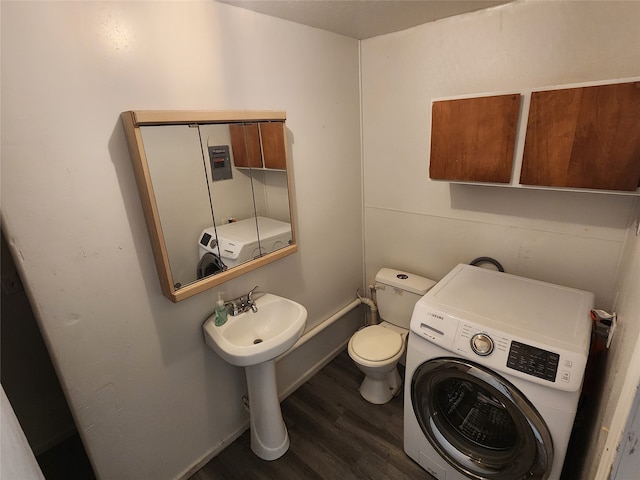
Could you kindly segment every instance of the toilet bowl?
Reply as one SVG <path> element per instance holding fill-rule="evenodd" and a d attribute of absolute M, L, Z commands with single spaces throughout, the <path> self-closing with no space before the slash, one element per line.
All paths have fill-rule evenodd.
<path fill-rule="evenodd" d="M 348 345 L 348 354 L 365 376 L 358 390 L 364 399 L 373 404 L 385 404 L 401 391 L 402 380 L 397 368 L 398 362 L 403 358 L 411 317 L 415 303 L 437 282 L 420 276 L 389 268 L 383 268 L 377 273 L 375 286 L 378 311 L 381 319 L 380 323 L 362 328 L 353 334 Z"/>
<path fill-rule="evenodd" d="M 397 369 L 397 364 L 405 352 L 405 343 L 408 331 L 382 321 L 381 324 L 369 326 L 361 329 L 352 336 L 348 345 L 348 353 L 352 359 L 365 376 L 359 388 L 360 394 L 364 399 L 373 404 L 385 404 L 401 391 L 402 381 Z"/>

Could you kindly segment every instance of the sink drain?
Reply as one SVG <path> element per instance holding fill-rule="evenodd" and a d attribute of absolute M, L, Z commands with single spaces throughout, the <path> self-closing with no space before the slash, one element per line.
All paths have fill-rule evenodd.
<path fill-rule="evenodd" d="M 258 344 L 262 342 L 263 342 L 263 340 L 258 338 L 259 339 L 255 339 L 253 342 L 254 344 Z"/>

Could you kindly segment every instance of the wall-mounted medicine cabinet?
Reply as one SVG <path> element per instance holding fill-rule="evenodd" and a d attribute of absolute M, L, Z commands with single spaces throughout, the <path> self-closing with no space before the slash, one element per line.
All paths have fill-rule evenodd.
<path fill-rule="evenodd" d="M 297 249 L 294 225 L 291 166 L 286 131 L 286 113 L 278 111 L 126 111 L 121 116 L 127 139 L 162 291 L 173 303 L 182 300 L 294 253 Z"/>

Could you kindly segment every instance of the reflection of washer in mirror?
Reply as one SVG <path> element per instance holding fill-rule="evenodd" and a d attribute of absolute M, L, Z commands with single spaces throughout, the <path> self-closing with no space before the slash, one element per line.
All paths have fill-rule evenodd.
<path fill-rule="evenodd" d="M 253 217 L 204 229 L 199 238 L 199 244 L 200 260 L 207 253 L 219 256 L 221 261 L 227 268 L 231 268 L 289 245 L 292 237 L 291 224 L 289 223 L 265 217 Z"/>
<path fill-rule="evenodd" d="M 199 241 L 200 258 L 197 267 L 196 279 L 201 279 L 206 277 L 226 270 L 227 267 L 219 256 L 219 252 L 217 248 L 217 242 L 214 229 L 212 228 L 204 230 L 201 234 Z"/>
<path fill-rule="evenodd" d="M 230 157 L 230 150 L 228 145 L 221 145 L 217 146 L 208 146 L 208 151 L 210 159 L 212 181 L 217 181 L 221 180 L 232 179 L 232 173 Z"/>
<path fill-rule="evenodd" d="M 218 255 L 208 252 L 201 257 L 197 267 L 197 279 L 201 279 L 206 277 L 226 270 L 227 267 Z"/>

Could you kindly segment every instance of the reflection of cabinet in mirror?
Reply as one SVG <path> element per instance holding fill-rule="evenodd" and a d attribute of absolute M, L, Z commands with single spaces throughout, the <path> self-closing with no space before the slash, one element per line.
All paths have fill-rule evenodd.
<path fill-rule="evenodd" d="M 231 142 L 234 156 L 234 163 L 236 167 L 244 167 L 286 170 L 286 156 L 283 149 L 285 145 L 284 138 L 284 122 L 260 122 L 258 123 L 250 123 L 230 125 Z"/>
<path fill-rule="evenodd" d="M 290 169 L 284 112 L 241 111 L 237 112 L 189 112 L 137 111 L 123 113 L 122 117 L 163 293 L 174 302 L 188 297 L 293 253 L 297 250 L 293 225 Z M 239 137 L 233 140 L 233 130 L 243 132 L 242 143 L 248 166 L 257 156 L 260 166 L 236 169 Z M 257 149 L 250 147 L 251 138 L 245 125 L 253 125 L 258 135 Z M 269 158 L 277 158 L 281 166 L 276 169 L 264 166 Z"/>

